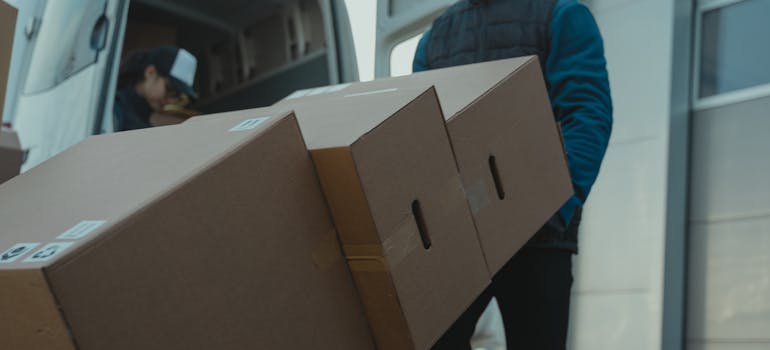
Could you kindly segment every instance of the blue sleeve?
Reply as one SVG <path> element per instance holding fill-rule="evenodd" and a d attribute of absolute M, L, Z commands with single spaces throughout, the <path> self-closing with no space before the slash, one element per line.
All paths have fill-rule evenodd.
<path fill-rule="evenodd" d="M 612 126 L 612 105 L 602 39 L 597 25 L 589 9 L 574 0 L 560 0 L 554 10 L 550 27 L 551 37 L 551 50 L 545 64 L 545 74 L 548 85 L 548 90 L 556 119 L 561 125 L 575 195 L 559 210 L 565 224 L 570 222 L 576 208 L 584 204 L 595 181 L 608 144 Z"/>
<path fill-rule="evenodd" d="M 415 72 L 425 71 L 429 69 L 427 62 L 427 43 L 430 36 L 430 29 L 424 33 L 419 42 L 417 47 L 413 61 L 413 66 L 412 71 Z"/>

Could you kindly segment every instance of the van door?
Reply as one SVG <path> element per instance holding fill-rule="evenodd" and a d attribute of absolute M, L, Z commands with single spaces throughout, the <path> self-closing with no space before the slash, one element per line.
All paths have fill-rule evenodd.
<path fill-rule="evenodd" d="M 434 19 L 456 0 L 377 0 L 377 20 L 375 58 L 375 77 L 384 77 L 411 72 L 411 61 L 418 41 L 422 34 L 431 24 Z"/>
<path fill-rule="evenodd" d="M 112 130 L 112 98 L 106 98 L 114 95 L 114 81 L 117 71 L 117 50 L 121 47 L 123 24 L 127 11 L 128 0 L 50 0 L 38 2 L 34 19 L 29 23 L 20 39 L 27 40 L 28 67 L 16 87 L 21 91 L 16 101 L 13 121 L 23 147 L 29 153 L 21 170 L 27 170 L 92 134 Z"/>

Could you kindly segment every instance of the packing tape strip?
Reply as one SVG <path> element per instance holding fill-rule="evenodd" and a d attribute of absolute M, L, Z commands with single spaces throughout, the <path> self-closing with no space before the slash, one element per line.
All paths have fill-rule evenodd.
<path fill-rule="evenodd" d="M 389 238 L 383 243 L 383 247 L 385 254 L 389 259 L 393 268 L 397 266 L 416 249 L 421 247 L 422 243 L 415 218 L 411 215 L 406 215 L 401 221 Z"/>
<path fill-rule="evenodd" d="M 383 257 L 382 246 L 375 244 L 349 244 L 347 245 L 343 245 L 343 250 L 345 254 L 348 259 L 356 259 L 370 257 Z"/>
<path fill-rule="evenodd" d="M 474 184 L 465 189 L 465 195 L 471 210 L 472 214 L 475 215 L 485 208 L 490 204 L 490 200 L 489 189 L 486 185 L 482 179 Z"/>
<path fill-rule="evenodd" d="M 382 246 L 374 244 L 344 245 L 343 248 L 351 270 L 356 271 L 386 271 L 397 266 L 416 249 L 421 245 L 416 223 L 412 215 L 406 215 L 401 221 L 388 239 L 383 242 Z"/>
<path fill-rule="evenodd" d="M 384 271 L 390 268 L 395 269 L 399 264 L 416 250 L 422 247 L 422 241 L 414 215 L 405 215 L 396 227 L 392 234 L 383 242 L 381 246 L 374 244 L 350 245 L 344 245 L 343 249 L 348 260 L 351 270 L 356 271 Z M 459 176 L 452 176 L 439 191 L 444 197 L 434 203 L 443 207 L 437 211 L 444 215 L 453 215 L 458 207 L 466 204 L 461 201 L 463 188 Z M 431 232 L 435 234 L 441 232 Z"/>
<path fill-rule="evenodd" d="M 343 247 L 349 266 L 352 271 L 387 271 L 387 264 L 383 255 L 381 246 L 374 244 L 359 244 L 357 245 L 344 245 Z"/>
<path fill-rule="evenodd" d="M 338 239 L 336 229 L 330 229 L 323 237 L 312 252 L 312 260 L 316 268 L 321 271 L 325 271 L 343 258 Z"/>
<path fill-rule="evenodd" d="M 349 267 L 351 271 L 356 272 L 383 272 L 389 270 L 386 263 L 382 257 L 372 257 L 372 259 L 356 260 L 348 260 Z"/>

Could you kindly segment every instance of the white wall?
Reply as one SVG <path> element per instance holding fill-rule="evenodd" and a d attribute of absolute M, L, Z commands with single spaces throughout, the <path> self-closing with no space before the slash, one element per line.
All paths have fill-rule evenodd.
<path fill-rule="evenodd" d="M 614 127 L 609 147 L 598 179 L 586 205 L 580 233 L 579 254 L 574 259 L 574 281 L 569 341 L 571 349 L 601 350 L 634 349 L 646 350 L 660 348 L 662 322 L 664 251 L 666 216 L 666 200 L 672 44 L 673 38 L 673 0 L 593 0 L 588 3 L 597 20 L 604 39 L 614 105 Z"/>

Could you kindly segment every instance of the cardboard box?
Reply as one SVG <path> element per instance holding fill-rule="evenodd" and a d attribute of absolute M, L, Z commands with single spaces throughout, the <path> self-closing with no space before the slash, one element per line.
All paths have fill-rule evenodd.
<path fill-rule="evenodd" d="M 17 9 L 1 0 L 0 2 L 0 123 L 4 119 L 3 110 L 10 67 L 17 15 Z"/>
<path fill-rule="evenodd" d="M 12 178 L 20 173 L 20 171 L 23 159 L 23 152 L 21 148 L 17 134 L 11 130 L 0 129 L 0 184 Z"/>
<path fill-rule="evenodd" d="M 302 100 L 308 102 L 363 92 L 430 84 L 435 85 L 445 115 L 452 144 L 484 252 L 491 272 L 496 273 L 567 200 L 573 192 L 558 126 L 555 122 L 540 67 L 536 55 L 429 71 L 405 76 L 352 84 L 346 84 L 298 91 L 277 104 L 287 104 Z"/>
<path fill-rule="evenodd" d="M 0 315 L 0 337 L 3 349 L 165 349 L 374 349 L 373 339 L 340 246 L 311 161 L 294 118 L 286 113 L 259 120 L 246 112 L 245 122 L 211 120 L 188 126 L 180 125 L 91 137 L 0 187 Z"/>
<path fill-rule="evenodd" d="M 363 93 L 306 103 L 300 102 L 258 110 L 253 113 L 269 114 L 288 109 L 294 110 L 315 164 L 342 243 L 365 307 L 379 349 L 427 349 L 442 335 L 489 283 L 489 276 L 460 181 L 435 91 L 432 87 L 395 89 L 377 93 Z"/>

